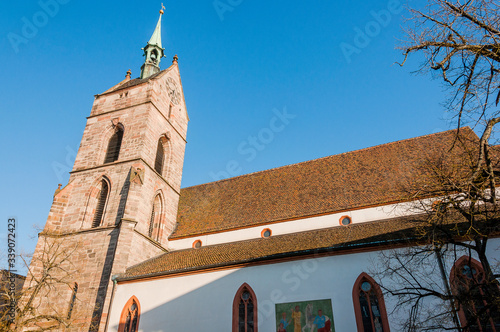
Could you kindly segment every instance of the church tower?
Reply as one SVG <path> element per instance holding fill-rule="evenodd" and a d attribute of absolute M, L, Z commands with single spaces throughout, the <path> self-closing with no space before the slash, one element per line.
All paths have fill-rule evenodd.
<path fill-rule="evenodd" d="M 176 55 L 169 69 L 160 70 L 160 59 L 165 56 L 161 43 L 161 26 L 162 8 L 156 28 L 144 49 L 145 61 L 141 68 L 141 78 L 131 79 L 130 69 L 123 81 L 95 97 L 68 184 L 56 191 L 51 209 L 44 229 L 40 235 L 30 268 L 31 273 L 25 285 L 25 291 L 34 290 L 43 276 L 52 273 L 53 283 L 43 286 L 33 297 L 33 316 L 42 315 L 49 317 L 35 324 L 47 326 L 60 326 L 55 330 L 68 331 L 104 331 L 113 290 L 112 276 L 124 272 L 126 268 L 167 251 L 169 236 L 175 228 L 183 165 L 188 119 Z M 58 267 L 49 272 L 47 265 L 50 260 Z"/>

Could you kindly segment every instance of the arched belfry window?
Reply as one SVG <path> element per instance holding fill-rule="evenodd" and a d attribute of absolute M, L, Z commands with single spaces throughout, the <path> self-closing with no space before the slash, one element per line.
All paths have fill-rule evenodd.
<path fill-rule="evenodd" d="M 97 194 L 97 205 L 96 205 L 93 219 L 92 223 L 92 227 L 97 227 L 101 225 L 103 219 L 107 201 L 109 192 L 109 187 L 108 182 L 104 179 L 102 179 L 99 186 Z"/>
<path fill-rule="evenodd" d="M 115 161 L 118 160 L 121 146 L 124 132 L 124 127 L 120 124 L 119 124 L 115 126 L 115 130 L 114 134 L 110 138 L 106 152 L 106 156 L 104 162 L 105 163 L 110 163 Z"/>
<path fill-rule="evenodd" d="M 389 327 L 385 305 L 382 292 L 377 283 L 366 273 L 362 273 L 357 279 L 354 285 L 353 292 L 353 300 L 357 326 L 358 332 L 389 332 Z"/>
<path fill-rule="evenodd" d="M 162 139 L 161 137 L 158 141 L 157 149 L 156 154 L 155 163 L 154 167 L 156 171 L 157 172 L 161 175 L 163 175 L 164 159 L 165 155 L 164 150 L 164 145 L 162 141 Z"/>
<path fill-rule="evenodd" d="M 249 285 L 245 283 L 240 287 L 235 296 L 233 303 L 233 317 L 232 332 L 258 332 L 257 315 L 257 299 L 254 292 Z"/>
<path fill-rule="evenodd" d="M 485 282 L 485 275 L 481 263 L 474 259 L 468 256 L 464 256 L 457 260 L 451 271 L 450 278 L 450 282 L 453 292 L 456 297 L 459 311 L 458 313 L 460 322 L 463 327 L 468 326 L 468 331 L 500 331 L 500 323 L 497 313 L 493 313 L 488 310 L 488 303 L 485 298 L 486 287 Z"/>
<path fill-rule="evenodd" d="M 140 315 L 140 306 L 139 302 L 134 295 L 127 303 L 122 311 L 119 325 L 118 332 L 137 332 L 138 330 Z"/>
<path fill-rule="evenodd" d="M 159 241 L 161 235 L 162 223 L 162 214 L 163 206 L 161 196 L 160 194 L 157 194 L 153 202 L 152 211 L 149 225 L 148 236 L 155 240 L 155 241 Z"/>

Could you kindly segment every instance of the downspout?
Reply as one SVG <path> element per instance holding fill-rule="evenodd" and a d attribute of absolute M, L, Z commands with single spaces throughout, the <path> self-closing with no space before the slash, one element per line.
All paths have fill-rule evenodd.
<path fill-rule="evenodd" d="M 106 332 L 108 331 L 109 321 L 110 316 L 113 302 L 115 290 L 117 282 L 117 279 L 118 275 L 113 275 L 111 278 L 111 279 L 113 283 L 112 294 L 111 292 L 110 302 L 108 310 L 108 315 L 107 313 L 105 328 L 104 332 Z"/>

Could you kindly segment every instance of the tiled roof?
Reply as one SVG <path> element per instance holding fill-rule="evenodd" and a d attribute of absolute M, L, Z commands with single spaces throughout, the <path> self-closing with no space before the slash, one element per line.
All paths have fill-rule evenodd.
<path fill-rule="evenodd" d="M 199 249 L 189 249 L 169 252 L 161 255 L 129 268 L 124 274 L 120 275 L 119 280 L 126 280 L 193 271 L 217 267 L 248 263 L 294 256 L 309 255 L 319 253 L 366 247 L 374 247 L 394 242 L 408 241 L 415 234 L 411 230 L 421 224 L 422 219 L 418 217 L 404 217 L 359 224 L 353 224 L 346 227 L 340 226 L 331 228 L 243 241 L 203 247 Z"/>
<path fill-rule="evenodd" d="M 173 239 L 235 229 L 291 219 L 385 204 L 409 199 L 401 189 L 405 182 L 420 178 L 424 171 L 422 165 L 427 159 L 445 155 L 449 156 L 460 149 L 460 144 L 456 142 L 456 130 L 443 132 L 382 145 L 305 162 L 224 180 L 182 189 L 179 205 L 176 231 L 169 237 Z M 478 138 L 469 127 L 460 128 L 461 141 L 477 142 Z M 452 145 L 455 149 L 450 152 Z"/>
<path fill-rule="evenodd" d="M 139 78 L 137 78 L 130 80 L 124 80 L 116 85 L 107 90 L 99 95 L 103 95 L 124 89 L 142 84 L 161 75 L 163 72 L 167 71 L 172 67 L 170 67 L 155 74 L 143 79 Z"/>
<path fill-rule="evenodd" d="M 167 69 L 164 70 L 159 72 L 146 78 L 140 79 L 142 78 L 139 78 L 133 79 L 119 86 L 112 90 L 113 91 L 115 91 L 131 87 L 144 83 L 160 75 L 160 74 Z"/>

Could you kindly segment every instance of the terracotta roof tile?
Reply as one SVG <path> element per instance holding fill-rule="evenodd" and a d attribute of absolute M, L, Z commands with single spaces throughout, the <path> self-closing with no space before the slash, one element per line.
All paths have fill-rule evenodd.
<path fill-rule="evenodd" d="M 331 228 L 243 241 L 203 247 L 199 249 L 189 249 L 170 252 L 161 255 L 129 268 L 126 272 L 120 276 L 118 280 L 124 280 L 185 272 L 215 267 L 254 262 L 258 261 L 290 256 L 297 256 L 328 251 L 351 249 L 355 247 L 374 246 L 388 244 L 390 240 L 406 240 L 413 235 L 412 229 L 422 223 L 420 217 L 405 217 L 360 224 L 354 224 L 346 227 L 340 226 Z"/>
<path fill-rule="evenodd" d="M 179 205 L 176 230 L 170 238 L 173 239 L 258 225 L 262 224 L 327 213 L 331 213 L 400 201 L 408 198 L 401 191 L 402 182 L 420 177 L 422 173 L 421 166 L 426 159 L 449 153 L 456 137 L 456 129 L 435 134 L 409 139 L 278 168 L 182 189 Z M 477 142 L 478 138 L 468 126 L 460 129 L 460 135 L 464 140 Z"/>

